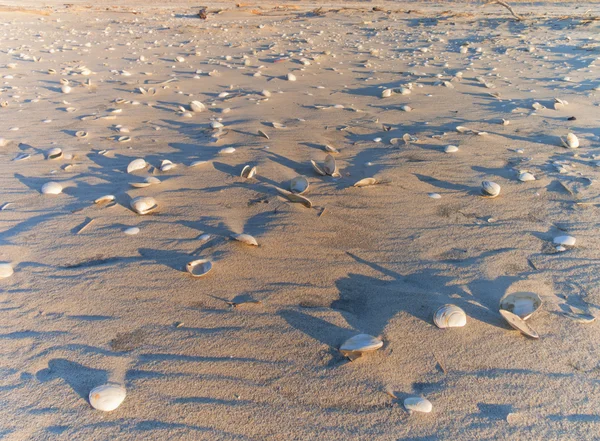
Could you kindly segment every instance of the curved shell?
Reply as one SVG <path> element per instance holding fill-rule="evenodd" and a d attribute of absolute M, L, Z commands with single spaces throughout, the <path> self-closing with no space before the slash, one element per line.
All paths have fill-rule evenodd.
<path fill-rule="evenodd" d="M 46 194 L 55 195 L 59 194 L 62 192 L 63 188 L 59 183 L 55 182 L 49 182 L 45 184 L 44 184 L 41 189 L 42 194 Z"/>
<path fill-rule="evenodd" d="M 335 158 L 330 154 L 328 154 L 325 159 L 323 167 L 323 170 L 329 175 L 333 176 L 336 172 L 337 170 Z"/>
<path fill-rule="evenodd" d="M 560 138 L 562 143 L 564 147 L 574 149 L 579 147 L 579 141 L 576 135 L 572 133 L 568 133 L 566 139 Z"/>
<path fill-rule="evenodd" d="M 109 412 L 118 408 L 124 400 L 126 396 L 126 392 L 125 388 L 117 384 L 104 384 L 106 385 L 99 386 L 91 390 L 89 394 L 89 400 L 92 407 L 98 410 Z"/>
<path fill-rule="evenodd" d="M 63 155 L 62 149 L 61 149 L 57 147 L 49 149 L 46 153 L 46 158 L 50 160 L 57 159 L 61 158 Z"/>
<path fill-rule="evenodd" d="M 8 263 L 4 263 L 0 264 L 0 279 L 2 279 L 10 277 L 14 272 L 12 265 Z"/>
<path fill-rule="evenodd" d="M 193 112 L 197 113 L 206 110 L 206 107 L 202 102 L 198 101 L 191 101 L 190 104 L 190 108 Z"/>
<path fill-rule="evenodd" d="M 174 165 L 171 160 L 166 159 L 161 161 L 160 170 L 163 172 L 165 172 L 175 168 L 175 163 Z"/>
<path fill-rule="evenodd" d="M 150 213 L 154 211 L 158 208 L 158 204 L 153 197 L 140 196 L 133 199 L 130 204 L 131 208 L 138 214 L 143 215 Z"/>
<path fill-rule="evenodd" d="M 245 179 L 249 179 L 255 176 L 257 172 L 257 167 L 251 167 L 247 165 L 242 169 L 241 176 L 241 177 Z"/>
<path fill-rule="evenodd" d="M 345 356 L 353 360 L 362 356 L 364 353 L 373 352 L 379 349 L 383 346 L 383 341 L 373 336 L 366 334 L 359 334 L 345 341 L 339 348 L 340 352 Z"/>
<path fill-rule="evenodd" d="M 394 92 L 393 93 L 393 89 L 384 89 L 381 94 L 382 99 L 383 98 L 387 98 L 392 96 Z"/>
<path fill-rule="evenodd" d="M 132 173 L 136 171 L 144 169 L 148 166 L 147 162 L 143 159 L 141 157 L 130 162 L 128 166 L 127 167 L 127 173 Z"/>
<path fill-rule="evenodd" d="M 564 235 L 566 236 L 559 236 L 553 239 L 553 243 L 557 245 L 570 246 L 574 246 L 576 242 L 576 238 L 572 236 Z"/>
<path fill-rule="evenodd" d="M 212 270 L 212 262 L 207 259 L 200 259 L 189 262 L 186 266 L 186 271 L 189 273 L 194 277 L 202 277 Z"/>
<path fill-rule="evenodd" d="M 460 307 L 451 304 L 447 304 L 439 308 L 435 313 L 433 319 L 434 323 L 441 329 L 445 328 L 462 327 L 466 326 L 467 318 L 466 313 Z"/>
<path fill-rule="evenodd" d="M 326 144 L 324 146 L 325 151 L 332 153 L 339 153 L 339 151 L 334 147 L 330 145 Z"/>
<path fill-rule="evenodd" d="M 378 181 L 374 178 L 368 177 L 370 178 L 365 178 L 360 180 L 353 185 L 355 187 L 365 187 L 374 185 L 378 184 Z"/>
<path fill-rule="evenodd" d="M 501 188 L 497 183 L 490 181 L 483 181 L 481 185 L 481 193 L 483 196 L 492 198 L 496 197 L 500 194 Z"/>
<path fill-rule="evenodd" d="M 88 136 L 88 132 L 84 131 L 77 131 L 75 134 L 76 137 L 80 138 L 84 138 Z"/>
<path fill-rule="evenodd" d="M 309 182 L 307 178 L 303 176 L 297 176 L 290 181 L 290 190 L 294 193 L 298 194 L 302 194 L 306 192 L 308 190 L 309 186 Z"/>
<path fill-rule="evenodd" d="M 523 182 L 535 181 L 536 180 L 535 176 L 531 173 L 527 172 L 523 172 L 522 174 L 521 172 L 518 179 Z"/>
<path fill-rule="evenodd" d="M 515 292 L 506 294 L 500 299 L 499 306 L 501 310 L 505 310 L 511 312 L 524 320 L 526 320 L 536 311 L 540 308 L 542 301 L 538 294 L 531 292 Z"/>
<path fill-rule="evenodd" d="M 458 151 L 459 150 L 457 146 L 453 145 L 449 145 L 445 147 L 444 151 L 447 153 L 454 153 Z"/>
<path fill-rule="evenodd" d="M 322 176 L 326 176 L 327 174 L 314 160 L 310 160 L 311 164 L 312 165 L 314 170 L 320 175 Z"/>
<path fill-rule="evenodd" d="M 219 149 L 219 154 L 231 154 L 235 152 L 235 148 L 233 147 L 227 147 L 220 150 Z"/>
<path fill-rule="evenodd" d="M 258 244 L 255 238 L 251 235 L 242 233 L 243 234 L 235 234 L 231 237 L 238 241 L 248 245 L 254 246 L 258 246 Z"/>
<path fill-rule="evenodd" d="M 276 189 L 282 196 L 286 197 L 289 201 L 297 203 L 301 203 L 303 205 L 307 208 L 312 208 L 312 202 L 307 198 L 299 194 L 296 194 L 280 188 L 276 187 Z"/>
<path fill-rule="evenodd" d="M 499 312 L 508 323 L 512 327 L 520 332 L 525 335 L 535 339 L 540 338 L 536 331 L 532 328 L 523 320 L 518 316 L 509 311 L 501 309 Z"/>
<path fill-rule="evenodd" d="M 96 204 L 102 204 L 111 202 L 115 200 L 115 196 L 113 195 L 106 195 L 96 199 L 94 202 Z"/>
<path fill-rule="evenodd" d="M 139 233 L 140 232 L 140 228 L 136 227 L 130 227 L 124 230 L 124 232 L 125 234 L 130 235 L 135 235 Z"/>
<path fill-rule="evenodd" d="M 408 397 L 403 401 L 404 406 L 408 411 L 412 411 L 426 413 L 430 413 L 432 410 L 432 405 L 430 401 L 422 397 Z"/>

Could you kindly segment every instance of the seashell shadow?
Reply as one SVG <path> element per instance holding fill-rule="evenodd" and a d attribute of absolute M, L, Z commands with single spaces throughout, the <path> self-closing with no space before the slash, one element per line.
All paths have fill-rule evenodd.
<path fill-rule="evenodd" d="M 109 378 L 109 373 L 105 370 L 90 368 L 78 363 L 63 359 L 53 359 L 48 362 L 48 367 L 37 372 L 36 375 L 37 380 L 43 383 L 60 377 L 65 382 L 82 398 L 87 401 L 89 392 L 98 385 L 107 383 Z"/>

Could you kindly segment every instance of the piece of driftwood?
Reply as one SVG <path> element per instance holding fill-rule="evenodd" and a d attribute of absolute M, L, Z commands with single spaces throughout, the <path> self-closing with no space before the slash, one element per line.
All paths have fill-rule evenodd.
<path fill-rule="evenodd" d="M 508 9 L 511 14 L 519 21 L 522 21 L 524 18 L 516 13 L 510 5 L 504 1 L 500 0 L 493 0 L 493 1 L 486 3 L 486 5 L 493 4 L 498 4 Z"/>

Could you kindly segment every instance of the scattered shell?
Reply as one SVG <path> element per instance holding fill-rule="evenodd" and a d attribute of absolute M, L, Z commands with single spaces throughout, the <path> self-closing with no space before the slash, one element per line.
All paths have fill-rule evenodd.
<path fill-rule="evenodd" d="M 332 153 L 336 153 L 335 154 L 339 153 L 339 151 L 331 145 L 325 144 L 324 147 L 325 151 Z"/>
<path fill-rule="evenodd" d="M 95 205 L 96 204 L 102 204 L 111 202 L 115 200 L 115 196 L 113 195 L 106 195 L 94 200 Z"/>
<path fill-rule="evenodd" d="M 232 238 L 245 244 L 253 246 L 258 246 L 258 244 L 255 238 L 251 235 L 242 233 L 243 234 L 236 234 L 232 235 Z"/>
<path fill-rule="evenodd" d="M 310 161 L 314 169 L 318 174 L 322 176 L 326 176 L 328 174 L 313 160 Z"/>
<path fill-rule="evenodd" d="M 66 84 L 61 87 L 61 89 L 62 93 L 67 94 L 69 94 L 72 90 L 72 88 L 68 85 Z"/>
<path fill-rule="evenodd" d="M 574 246 L 576 242 L 576 238 L 572 236 L 564 235 L 565 236 L 561 236 L 554 238 L 553 243 L 557 245 L 568 246 Z"/>
<path fill-rule="evenodd" d="M 434 323 L 441 329 L 445 328 L 462 327 L 466 326 L 467 318 L 466 313 L 460 307 L 451 304 L 447 304 L 440 307 L 435 313 L 433 319 Z"/>
<path fill-rule="evenodd" d="M 48 182 L 43 185 L 41 189 L 42 194 L 55 195 L 59 194 L 62 192 L 63 188 L 59 183 L 55 182 Z"/>
<path fill-rule="evenodd" d="M 441 199 L 441 195 L 437 193 L 428 193 L 428 197 L 429 197 L 433 199 Z"/>
<path fill-rule="evenodd" d="M 257 172 L 257 167 L 250 167 L 249 165 L 245 165 L 242 171 L 240 176 L 245 179 L 249 179 L 255 176 Z"/>
<path fill-rule="evenodd" d="M 444 151 L 447 153 L 453 153 L 458 151 L 459 150 L 457 146 L 451 145 L 449 145 L 445 147 Z"/>
<path fill-rule="evenodd" d="M 493 198 L 497 197 L 500 194 L 501 188 L 497 183 L 490 181 L 483 181 L 481 187 L 481 193 L 484 197 Z"/>
<path fill-rule="evenodd" d="M 176 165 L 171 161 L 167 159 L 161 161 L 160 169 L 163 173 L 164 172 L 168 171 L 176 167 Z"/>
<path fill-rule="evenodd" d="M 148 166 L 147 162 L 143 159 L 141 157 L 130 162 L 127 168 L 127 173 L 132 173 L 136 171 L 144 169 Z"/>
<path fill-rule="evenodd" d="M 386 98 L 391 97 L 394 93 L 393 89 L 384 89 L 381 94 L 382 99 L 383 98 Z"/>
<path fill-rule="evenodd" d="M 258 134 L 263 137 L 267 139 L 270 139 L 268 135 L 263 131 L 262 130 L 258 130 Z"/>
<path fill-rule="evenodd" d="M 308 190 L 309 186 L 309 182 L 307 178 L 303 176 L 297 176 L 290 181 L 290 190 L 294 193 L 298 194 L 302 194 L 306 192 Z"/>
<path fill-rule="evenodd" d="M 99 386 L 91 390 L 89 394 L 89 400 L 92 407 L 98 410 L 109 412 L 118 408 L 124 400 L 126 396 L 126 392 L 125 388 L 117 384 L 104 384 L 106 385 Z"/>
<path fill-rule="evenodd" d="M 572 133 L 568 133 L 566 140 L 561 137 L 560 138 L 561 142 L 564 147 L 574 149 L 579 147 L 579 141 L 576 135 Z"/>
<path fill-rule="evenodd" d="M 379 349 L 383 346 L 383 341 L 373 336 L 366 334 L 359 334 L 353 337 L 352 337 L 344 342 L 339 349 L 341 353 L 352 361 L 360 357 L 366 353 L 373 352 Z"/>
<path fill-rule="evenodd" d="M 368 178 L 364 178 L 360 180 L 353 185 L 355 187 L 365 187 L 375 185 L 379 183 L 375 178 L 369 177 Z"/>
<path fill-rule="evenodd" d="M 422 397 L 408 397 L 403 402 L 404 406 L 408 411 L 413 412 L 430 413 L 432 410 L 432 405 L 430 401 Z"/>
<path fill-rule="evenodd" d="M 288 73 L 286 77 L 288 81 L 296 81 L 297 79 L 295 75 L 291 73 Z"/>
<path fill-rule="evenodd" d="M 207 164 L 210 161 L 199 160 L 198 161 L 194 161 L 191 163 L 190 163 L 189 167 L 195 167 L 201 165 Z"/>
<path fill-rule="evenodd" d="M 520 317 L 521 319 L 526 320 L 541 307 L 542 301 L 538 294 L 531 292 L 514 292 L 506 294 L 501 298 L 499 303 L 500 309 L 508 311 Z"/>
<path fill-rule="evenodd" d="M 219 154 L 230 154 L 234 153 L 236 149 L 233 147 L 227 147 L 220 150 L 219 149 Z"/>
<path fill-rule="evenodd" d="M 129 136 L 121 136 L 117 138 L 117 140 L 118 142 L 123 143 L 131 141 L 131 137 Z"/>
<path fill-rule="evenodd" d="M 58 159 L 62 157 L 63 155 L 62 149 L 56 147 L 49 149 L 46 153 L 46 158 L 50 160 L 54 159 Z"/>
<path fill-rule="evenodd" d="M 198 101 L 192 101 L 190 104 L 190 108 L 193 112 L 197 113 L 206 110 L 206 107 L 202 102 Z"/>
<path fill-rule="evenodd" d="M 186 266 L 186 270 L 194 277 L 202 277 L 212 270 L 212 262 L 207 259 L 199 259 L 188 263 Z"/>
<path fill-rule="evenodd" d="M 85 131 L 77 131 L 75 134 L 76 137 L 80 138 L 84 138 L 88 136 L 88 133 Z"/>
<path fill-rule="evenodd" d="M 143 215 L 148 214 L 154 211 L 158 208 L 158 204 L 153 197 L 140 196 L 133 199 L 130 204 L 131 208 L 138 214 Z"/>
<path fill-rule="evenodd" d="M 0 266 L 0 279 L 2 279 L 10 277 L 14 272 L 12 265 L 8 263 L 1 263 Z"/>
<path fill-rule="evenodd" d="M 499 312 L 508 323 L 512 327 L 520 332 L 525 335 L 536 339 L 540 337 L 535 330 L 530 327 L 527 323 L 518 316 L 509 311 L 501 309 Z"/>
<path fill-rule="evenodd" d="M 137 227 L 131 227 L 124 230 L 124 233 L 128 235 L 135 235 L 139 233 L 140 231 L 141 230 Z"/>
<path fill-rule="evenodd" d="M 312 202 L 307 198 L 299 194 L 293 193 L 280 188 L 276 187 L 276 189 L 282 196 L 286 197 L 289 201 L 297 203 L 301 203 L 303 205 L 307 208 L 312 208 Z"/>
<path fill-rule="evenodd" d="M 528 172 L 523 172 L 519 175 L 518 179 L 523 182 L 534 181 L 536 180 L 535 176 L 532 174 Z"/>

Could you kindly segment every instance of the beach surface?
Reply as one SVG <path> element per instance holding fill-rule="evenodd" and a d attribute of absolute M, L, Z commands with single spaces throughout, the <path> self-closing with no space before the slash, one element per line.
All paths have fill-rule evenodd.
<path fill-rule="evenodd" d="M 364 2 L 210 3 L 205 21 L 198 17 L 202 3 L 124 1 L 114 6 L 88 2 L 1 1 L 0 13 L 0 263 L 10 264 L 15 273 L 0 281 L 0 440 L 454 440 L 458 439 L 579 440 L 594 438 L 600 429 L 600 329 L 593 319 L 600 307 L 600 183 L 600 3 L 510 3 L 522 21 L 498 4 Z M 499 313 L 499 299 L 514 292 L 534 292 L 543 305 L 526 321 L 541 337 L 529 338 L 509 326 Z M 102 412 L 91 407 L 87 396 L 94 387 L 111 382 L 125 386 L 128 395 L 116 411 Z M 345 340 L 362 332 L 382 339 L 383 348 L 351 362 L 337 350 Z M 465 327 L 440 329 L 432 322 L 435 311 L 445 303 L 460 306 L 468 316 Z M 306 176 L 310 208 L 285 196 L 292 178 Z M 130 202 L 139 196 L 153 197 L 159 208 L 146 216 L 133 212 Z M 403 399 L 421 396 L 432 402 L 432 413 L 408 413 Z M 203 277 L 191 277 L 185 266 L 196 259 L 209 259 L 214 267 Z M 336 161 L 336 172 L 320 176 L 310 162 L 322 167 L 329 153 Z M 502 189 L 495 199 L 481 196 L 482 181 L 496 182 Z M 127 173 L 128 164 L 139 157 L 147 162 L 145 169 Z M 259 246 L 246 245 L 232 237 L 243 232 L 254 237 Z M 41 194 L 47 182 L 60 183 L 61 194 Z M 240 176 L 244 165 L 257 166 L 256 176 L 246 179 Z M 579 148 L 564 147 L 569 132 L 577 136 Z M 561 235 L 576 238 L 573 246 L 553 243 Z M 375 185 L 354 187 L 363 178 L 374 178 Z M 61 148 L 61 158 L 48 159 L 51 148 Z M 204 111 L 191 111 L 191 101 L 204 103 Z M 104 195 L 114 195 L 112 203 L 93 203 Z M 161 182 L 135 188 L 150 176 Z"/>

